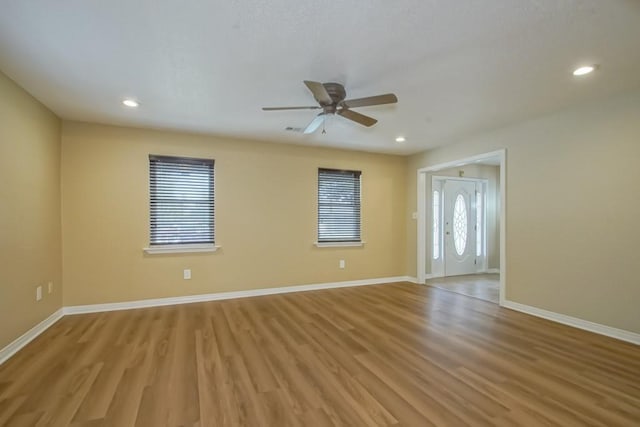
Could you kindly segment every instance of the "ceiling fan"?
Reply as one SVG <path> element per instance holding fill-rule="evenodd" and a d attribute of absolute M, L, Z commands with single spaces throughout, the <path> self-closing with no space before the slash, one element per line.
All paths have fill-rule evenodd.
<path fill-rule="evenodd" d="M 303 133 L 308 134 L 312 133 L 317 130 L 324 121 L 327 115 L 332 115 L 337 114 L 345 118 L 356 122 L 367 127 L 373 126 L 378 121 L 375 119 L 352 110 L 351 108 L 397 103 L 397 99 L 396 95 L 392 93 L 362 98 L 345 100 L 346 94 L 344 86 L 338 83 L 323 83 L 305 80 L 304 83 L 311 92 L 319 105 L 315 106 L 287 107 L 263 107 L 263 111 L 294 110 L 322 110 L 304 130 Z"/>

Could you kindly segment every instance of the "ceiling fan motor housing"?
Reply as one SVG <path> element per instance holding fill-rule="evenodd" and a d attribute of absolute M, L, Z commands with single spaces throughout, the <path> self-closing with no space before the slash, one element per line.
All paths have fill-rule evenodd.
<path fill-rule="evenodd" d="M 338 104 L 344 100 L 346 96 L 346 92 L 343 85 L 336 83 L 322 83 L 333 102 L 327 105 L 321 104 L 323 108 L 325 113 L 335 114 Z"/>

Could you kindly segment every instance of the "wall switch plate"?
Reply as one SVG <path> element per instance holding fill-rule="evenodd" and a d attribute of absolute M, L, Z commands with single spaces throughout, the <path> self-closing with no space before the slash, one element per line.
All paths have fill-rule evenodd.
<path fill-rule="evenodd" d="M 40 301 L 42 298 L 42 286 L 38 286 L 36 289 L 36 301 Z"/>
<path fill-rule="evenodd" d="M 189 269 L 184 269 L 183 273 L 183 277 L 186 281 L 187 280 L 191 279 L 191 270 Z"/>
<path fill-rule="evenodd" d="M 339 262 L 339 267 L 340 269 L 344 269 L 345 267 L 345 260 L 341 259 Z"/>
<path fill-rule="evenodd" d="M 50 295 L 53 291 L 53 282 L 48 282 L 48 292 Z"/>

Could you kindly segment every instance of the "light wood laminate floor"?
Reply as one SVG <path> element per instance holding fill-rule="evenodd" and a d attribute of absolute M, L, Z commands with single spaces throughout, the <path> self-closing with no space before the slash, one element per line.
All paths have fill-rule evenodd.
<path fill-rule="evenodd" d="M 497 304 L 499 301 L 499 274 L 474 274 L 470 275 L 466 275 L 435 278 L 426 280 L 427 285 L 464 295 L 482 299 Z"/>
<path fill-rule="evenodd" d="M 425 286 L 399 283 L 153 308 L 65 317 L 0 367 L 0 425 L 5 426 L 270 426 L 516 426 L 558 425 L 631 426 L 640 424 L 640 347 L 504 309 L 492 303 Z"/>

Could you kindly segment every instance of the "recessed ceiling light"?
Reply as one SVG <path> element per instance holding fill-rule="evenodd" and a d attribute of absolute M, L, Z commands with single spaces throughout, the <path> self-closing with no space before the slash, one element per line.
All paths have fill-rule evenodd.
<path fill-rule="evenodd" d="M 122 102 L 125 106 L 129 107 L 134 108 L 139 106 L 139 104 L 136 100 L 132 99 L 124 99 Z"/>
<path fill-rule="evenodd" d="M 582 76 L 590 73 L 594 71 L 595 70 L 595 66 L 583 66 L 574 70 L 573 73 L 574 76 Z"/>
<path fill-rule="evenodd" d="M 406 140 L 406 138 L 402 136 L 397 136 L 399 137 L 396 137 L 395 141 L 399 143 L 405 142 Z"/>

